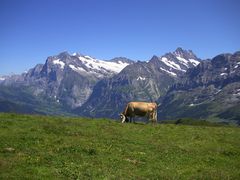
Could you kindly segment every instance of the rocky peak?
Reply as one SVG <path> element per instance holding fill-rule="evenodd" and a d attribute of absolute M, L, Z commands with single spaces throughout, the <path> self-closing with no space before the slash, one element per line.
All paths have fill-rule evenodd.
<path fill-rule="evenodd" d="M 118 57 L 108 61 L 106 60 L 102 60 L 91 57 L 92 56 L 83 55 L 79 53 L 75 53 L 71 55 L 67 52 L 63 52 L 57 55 L 48 57 L 41 73 L 45 76 L 51 72 L 55 72 L 60 73 L 67 70 L 68 71 L 73 71 L 83 76 L 88 76 L 92 77 L 97 78 L 97 79 L 111 76 L 118 73 L 124 68 L 128 65 L 133 63 L 135 62 L 131 60 L 123 57 Z"/>
<path fill-rule="evenodd" d="M 221 54 L 217 56 L 212 59 L 212 65 L 216 67 L 217 69 L 217 67 L 221 67 L 226 66 L 229 62 L 230 64 L 231 56 L 233 55 L 229 54 Z"/>
<path fill-rule="evenodd" d="M 180 57 L 186 59 L 196 59 L 196 60 L 200 58 L 197 58 L 197 57 L 193 52 L 192 50 L 185 50 L 179 47 L 172 53 L 175 57 Z"/>
<path fill-rule="evenodd" d="M 159 57 L 155 55 L 154 54 L 150 61 L 159 61 Z"/>
<path fill-rule="evenodd" d="M 56 57 L 60 59 L 66 59 L 70 57 L 71 55 L 66 51 L 59 53 Z"/>
<path fill-rule="evenodd" d="M 179 47 L 173 52 L 177 53 L 181 53 L 179 54 L 186 52 L 186 50 L 184 50 L 180 47 Z"/>
<path fill-rule="evenodd" d="M 73 56 L 77 56 L 75 57 L 83 56 L 83 55 L 77 52 L 76 52 L 71 55 Z"/>
<path fill-rule="evenodd" d="M 150 62 L 159 67 L 161 71 L 170 75 L 170 76 L 177 77 L 182 76 L 188 69 L 196 66 L 199 64 L 200 60 L 201 59 L 197 58 L 191 50 L 184 50 L 181 48 L 177 48 L 174 52 L 170 52 L 160 57 L 154 56 L 152 58 L 150 61 Z"/>
<path fill-rule="evenodd" d="M 159 100 L 162 105 L 160 106 L 159 111 L 159 118 L 164 120 L 169 119 L 179 118 L 188 116 L 189 117 L 206 118 L 210 117 L 211 119 L 214 117 L 222 121 L 224 118 L 234 120 L 234 119 L 239 121 L 240 87 L 240 53 L 237 52 L 233 54 L 221 54 L 215 57 L 211 60 L 207 60 L 201 61 L 199 65 L 188 70 L 185 74 L 182 79 L 179 79 L 178 83 L 174 84 L 163 98 Z"/>
<path fill-rule="evenodd" d="M 222 87 L 231 82 L 235 82 L 240 80 L 240 55 L 237 53 L 233 54 L 221 54 L 215 57 L 211 60 L 207 60 L 203 61 L 196 67 L 189 70 L 184 78 L 181 83 L 177 85 L 177 89 L 188 88 L 193 88 L 201 86 L 207 86 L 211 84 L 212 84 L 216 87 Z"/>
<path fill-rule="evenodd" d="M 108 61 L 111 61 L 109 62 L 123 63 L 133 64 L 135 61 L 129 59 L 125 57 L 116 57 L 114 58 Z"/>

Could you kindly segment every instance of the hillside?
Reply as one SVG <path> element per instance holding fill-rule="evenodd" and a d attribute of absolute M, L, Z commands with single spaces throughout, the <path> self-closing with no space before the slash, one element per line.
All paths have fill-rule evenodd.
<path fill-rule="evenodd" d="M 14 179 L 18 178 L 27 179 L 47 179 L 51 178 L 74 179 L 151 179 L 232 179 L 236 179 L 240 177 L 240 143 L 239 139 L 240 133 L 239 128 L 233 127 L 217 127 L 195 126 L 164 124 L 155 125 L 133 124 L 121 124 L 116 121 L 112 121 L 104 119 L 93 120 L 80 118 L 73 118 L 4 114 L 0 114 L 0 179 Z"/>

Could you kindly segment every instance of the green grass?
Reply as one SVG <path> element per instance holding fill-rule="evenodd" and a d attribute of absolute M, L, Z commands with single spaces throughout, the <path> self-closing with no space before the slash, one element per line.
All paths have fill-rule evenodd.
<path fill-rule="evenodd" d="M 168 124 L 160 124 L 156 125 L 146 124 L 122 124 L 118 122 L 102 119 L 95 120 L 79 118 L 71 118 L 39 116 L 8 114 L 0 114 L 0 179 L 112 179 L 239 179 L 240 175 L 240 129 L 236 127 L 217 127 L 196 126 Z"/>
<path fill-rule="evenodd" d="M 228 127 L 232 126 L 236 126 L 236 124 L 224 122 L 218 122 L 217 120 L 217 122 L 206 120 L 201 119 L 187 118 L 180 118 L 176 120 L 164 120 L 159 122 L 162 124 L 168 124 L 185 125 L 199 126 L 214 127 L 218 127 L 222 126 L 221 127 L 225 126 Z"/>

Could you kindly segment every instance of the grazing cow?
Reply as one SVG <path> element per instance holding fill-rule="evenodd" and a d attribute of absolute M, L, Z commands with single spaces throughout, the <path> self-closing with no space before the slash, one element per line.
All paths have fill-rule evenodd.
<path fill-rule="evenodd" d="M 156 124 L 157 120 L 157 105 L 156 103 L 148 102 L 129 102 L 126 107 L 124 111 L 120 115 L 121 121 L 122 123 L 127 122 L 132 122 L 133 117 L 137 116 L 144 117 L 148 117 L 149 121 L 155 122 Z M 127 118 L 129 117 L 130 119 Z"/>

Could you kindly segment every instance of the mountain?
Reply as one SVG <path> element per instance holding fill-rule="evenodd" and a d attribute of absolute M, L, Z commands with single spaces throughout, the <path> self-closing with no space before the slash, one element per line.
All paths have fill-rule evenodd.
<path fill-rule="evenodd" d="M 154 55 L 149 62 L 137 62 L 124 68 L 120 73 L 110 78 L 104 79 L 99 81 L 95 86 L 91 95 L 87 101 L 81 107 L 76 109 L 75 112 L 81 115 L 95 117 L 105 117 L 116 118 L 120 112 L 129 101 L 156 101 L 159 97 L 164 96 L 168 89 L 182 77 L 186 72 L 190 68 L 194 67 L 199 64 L 200 60 L 192 51 L 183 50 L 182 48 L 177 48 L 174 52 L 165 54 L 165 55 L 159 57 Z"/>
<path fill-rule="evenodd" d="M 173 119 L 185 117 L 206 118 L 211 120 L 222 121 L 227 121 L 231 120 L 235 123 L 240 120 L 240 51 L 233 54 L 222 54 L 215 57 L 211 60 L 203 61 L 196 67 L 188 70 L 183 78 L 179 82 L 172 86 L 165 96 L 159 99 L 161 105 L 159 109 L 158 114 L 159 119 Z"/>
<path fill-rule="evenodd" d="M 13 94 L 24 94 L 25 96 L 33 97 L 30 99 L 38 99 L 39 101 L 37 107 L 46 107 L 45 104 L 49 103 L 63 110 L 68 112 L 72 109 L 81 106 L 88 98 L 91 94 L 94 86 L 101 79 L 110 77 L 120 72 L 125 67 L 130 64 L 134 63 L 134 61 L 121 57 L 106 61 L 75 53 L 71 56 L 68 52 L 64 52 L 57 55 L 48 57 L 45 64 L 38 64 L 27 72 L 20 75 L 15 75 L 8 77 L 1 78 L 0 85 L 0 99 L 9 101 L 9 104 L 16 104 L 16 106 L 20 104 L 25 104 L 29 107 L 37 105 L 28 102 L 30 102 L 29 98 L 24 99 Z M 45 112 L 45 109 L 39 112 Z"/>
<path fill-rule="evenodd" d="M 57 55 L 48 57 L 45 64 L 38 64 L 27 72 L 20 75 L 4 76 L 0 77 L 0 112 L 7 112 L 32 113 L 42 114 L 65 115 L 76 115 L 92 117 L 101 117 L 118 118 L 118 114 L 123 111 L 126 104 L 130 101 L 155 101 L 159 104 L 158 113 L 158 120 L 165 120 L 179 119 L 187 117 L 193 118 L 236 123 L 240 123 L 240 51 L 233 54 L 220 54 L 212 59 L 204 60 L 199 59 L 191 50 L 184 50 L 178 47 L 174 52 L 170 52 L 160 56 L 154 56 L 148 61 L 133 61 L 123 57 L 115 58 L 107 61 L 76 53 L 72 54 L 64 52 Z"/>

